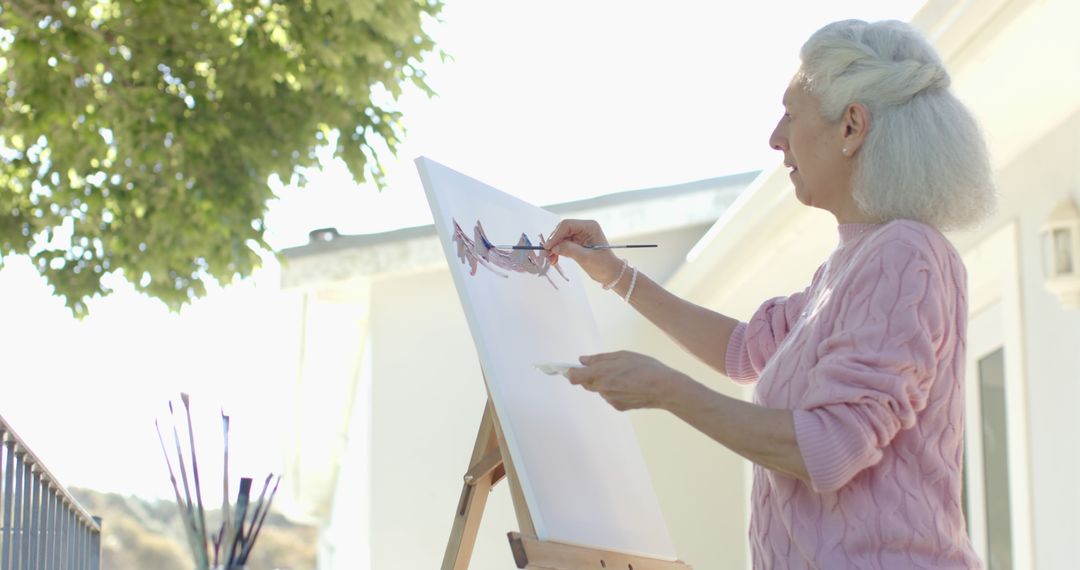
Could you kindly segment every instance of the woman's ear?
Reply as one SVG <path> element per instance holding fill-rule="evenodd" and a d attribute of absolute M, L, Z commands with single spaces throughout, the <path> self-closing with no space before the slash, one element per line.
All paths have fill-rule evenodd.
<path fill-rule="evenodd" d="M 848 156 L 854 156 L 864 141 L 870 127 L 870 115 L 868 110 L 862 103 L 851 103 L 845 110 L 841 118 L 841 123 L 843 130 L 843 155 Z"/>

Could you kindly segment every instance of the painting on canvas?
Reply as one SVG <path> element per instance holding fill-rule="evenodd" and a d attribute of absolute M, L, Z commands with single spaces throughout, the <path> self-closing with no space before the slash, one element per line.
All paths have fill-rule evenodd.
<path fill-rule="evenodd" d="M 449 265 L 477 349 L 488 390 L 497 413 L 539 539 L 670 560 L 677 558 L 628 416 L 609 407 L 599 396 L 535 368 L 538 363 L 576 361 L 579 355 L 601 351 L 597 328 L 585 294 L 588 277 L 569 258 L 551 266 L 542 252 L 509 249 L 497 246 L 538 245 L 559 220 L 557 216 L 423 157 L 416 161 Z"/>

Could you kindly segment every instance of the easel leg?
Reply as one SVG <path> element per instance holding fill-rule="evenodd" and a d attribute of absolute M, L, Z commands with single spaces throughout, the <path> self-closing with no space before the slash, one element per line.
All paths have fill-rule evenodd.
<path fill-rule="evenodd" d="M 468 469 L 464 477 L 464 483 L 452 530 L 443 561 L 442 570 L 467 570 L 477 536 L 482 515 L 491 488 L 504 477 L 509 480 L 511 496 L 521 531 L 508 533 L 511 550 L 517 567 L 528 570 L 557 570 L 571 568 L 579 570 L 691 570 L 691 567 L 680 561 L 667 561 L 623 554 L 594 548 L 574 546 L 539 540 L 508 450 L 493 405 L 489 399 L 485 409 Z"/>
<path fill-rule="evenodd" d="M 491 488 L 506 475 L 498 441 L 492 404 L 490 400 L 485 407 L 469 467 L 464 477 L 464 482 L 450 537 L 444 557 L 442 570 L 465 570 L 468 566 L 476 539 L 484 508 Z"/>

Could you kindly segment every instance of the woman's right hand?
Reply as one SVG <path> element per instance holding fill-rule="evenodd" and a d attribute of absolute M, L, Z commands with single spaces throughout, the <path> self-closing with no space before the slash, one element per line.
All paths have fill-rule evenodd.
<path fill-rule="evenodd" d="M 594 245 L 608 245 L 607 239 L 598 223 L 593 220 L 582 220 L 566 219 L 559 223 L 545 242 L 549 260 L 553 263 L 558 261 L 559 256 L 565 256 L 572 259 L 594 280 L 602 284 L 607 284 L 614 280 L 619 273 L 623 262 L 609 249 L 589 249 L 583 246 Z"/>

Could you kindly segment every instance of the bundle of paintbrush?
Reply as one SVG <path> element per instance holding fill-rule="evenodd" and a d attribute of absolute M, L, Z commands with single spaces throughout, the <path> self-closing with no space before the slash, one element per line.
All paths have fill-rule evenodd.
<path fill-rule="evenodd" d="M 237 570 L 245 566 L 266 517 L 281 479 L 279 475 L 271 488 L 272 474 L 267 476 L 257 501 L 252 502 L 252 478 L 241 478 L 239 492 L 234 506 L 229 504 L 229 417 L 222 413 L 224 443 L 222 523 L 218 531 L 210 535 L 207 530 L 192 424 L 189 398 L 187 394 L 180 394 L 185 408 L 189 440 L 190 459 L 195 498 L 193 503 L 187 469 L 179 433 L 175 420 L 173 402 L 168 403 L 176 450 L 176 461 L 182 481 L 183 496 L 158 421 L 155 425 L 164 455 L 188 542 L 198 570 Z"/>

